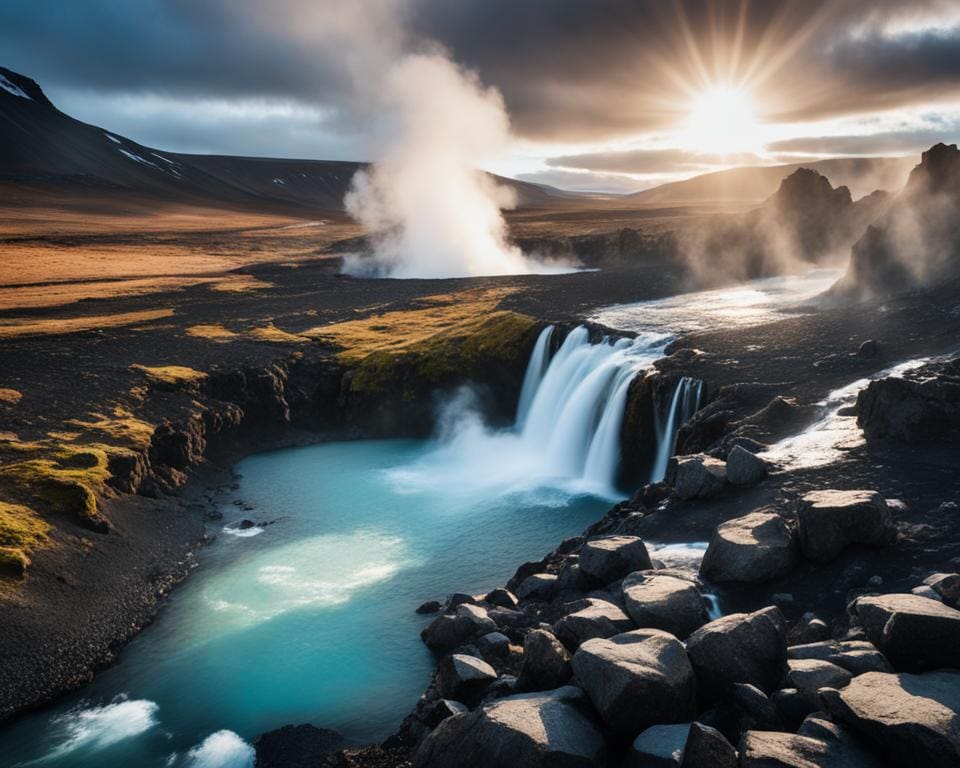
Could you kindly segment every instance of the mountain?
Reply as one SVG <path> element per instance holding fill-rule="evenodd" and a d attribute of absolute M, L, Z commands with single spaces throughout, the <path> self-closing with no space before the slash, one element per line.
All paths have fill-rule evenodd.
<path fill-rule="evenodd" d="M 0 66 L 0 183 L 12 183 L 19 192 L 34 191 L 46 198 L 61 193 L 91 197 L 121 194 L 153 201 L 192 202 L 215 206 L 283 210 L 298 213 L 315 210 L 340 211 L 354 173 L 365 164 L 352 162 L 193 155 L 169 152 L 148 147 L 112 132 L 79 121 L 59 111 L 34 80 Z M 519 207 L 547 207 L 570 199 L 570 194 L 551 187 L 495 176 L 499 182 L 516 190 Z"/>
<path fill-rule="evenodd" d="M 777 190 L 760 206 L 744 213 L 715 216 L 704 220 L 700 226 L 684 230 L 679 236 L 680 250 L 699 272 L 743 279 L 787 273 L 798 264 L 819 264 L 841 259 L 869 224 L 882 214 L 889 204 L 890 195 L 879 190 L 855 202 L 846 186 L 833 187 L 825 176 L 815 170 L 800 168 L 782 180 Z"/>
<path fill-rule="evenodd" d="M 934 286 L 943 281 L 960 277 L 960 151 L 956 145 L 947 145 L 940 143 L 923 153 L 920 164 L 914 168 L 904 189 L 892 202 L 884 215 L 878 219 L 854 245 L 846 275 L 830 290 L 833 294 L 861 299 Z"/>
<path fill-rule="evenodd" d="M 690 179 L 666 184 L 626 196 L 622 200 L 633 204 L 654 205 L 703 203 L 733 203 L 758 204 L 775 193 L 783 179 L 799 169 L 804 168 L 816 171 L 829 179 L 834 186 L 847 186 L 853 198 L 860 198 L 877 189 L 896 191 L 902 188 L 911 169 L 916 163 L 915 158 L 838 158 L 806 163 L 770 166 L 742 167 L 700 175 Z"/>

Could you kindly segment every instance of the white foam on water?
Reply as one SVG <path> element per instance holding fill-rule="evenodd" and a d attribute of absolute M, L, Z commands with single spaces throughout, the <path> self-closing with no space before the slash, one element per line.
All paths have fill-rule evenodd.
<path fill-rule="evenodd" d="M 32 765 L 58 760 L 79 750 L 102 750 L 126 739 L 139 735 L 156 726 L 158 706 L 155 702 L 147 700 L 131 700 L 124 697 L 119 697 L 112 702 L 102 706 L 74 709 L 56 717 L 51 723 L 51 740 L 56 741 L 57 746 L 40 758 L 20 765 Z"/>
<path fill-rule="evenodd" d="M 298 609 L 331 607 L 348 602 L 358 591 L 389 580 L 402 570 L 417 564 L 403 539 L 374 531 L 362 530 L 347 534 L 335 534 L 310 537 L 254 555 L 216 575 L 205 585 L 203 607 L 217 612 L 223 618 L 210 627 L 212 631 L 221 632 L 262 622 Z"/>
<path fill-rule="evenodd" d="M 846 452 L 863 445 L 865 441 L 863 433 L 857 424 L 856 416 L 840 413 L 855 404 L 858 394 L 873 380 L 900 375 L 929 363 L 930 358 L 921 358 L 905 362 L 882 371 L 868 378 L 862 378 L 829 393 L 827 397 L 817 405 L 822 409 L 822 415 L 817 421 L 801 432 L 772 444 L 764 454 L 764 458 L 771 460 L 784 469 L 806 469 L 824 466 L 841 460 Z"/>
<path fill-rule="evenodd" d="M 256 756 L 254 748 L 233 731 L 227 730 L 220 730 L 208 736 L 198 745 L 190 749 L 186 756 L 186 765 L 190 768 L 253 768 Z"/>
<path fill-rule="evenodd" d="M 265 528 L 258 526 L 254 526 L 246 528 L 241 528 L 235 523 L 226 524 L 222 529 L 222 533 L 239 538 L 248 538 L 256 536 L 263 532 Z"/>

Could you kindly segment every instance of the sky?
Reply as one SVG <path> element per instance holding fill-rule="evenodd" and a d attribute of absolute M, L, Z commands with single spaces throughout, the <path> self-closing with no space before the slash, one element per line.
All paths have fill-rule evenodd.
<path fill-rule="evenodd" d="M 389 126 L 377 114 L 376 84 L 404 53 L 441 49 L 482 83 L 501 92 L 512 126 L 509 145 L 487 168 L 512 176 L 575 190 L 625 192 L 736 165 L 806 162 L 827 157 L 917 154 L 939 140 L 954 144 L 960 134 L 960 0 L 690 0 L 102 0 L 5 0 L 0 6 L 0 64 L 37 80 L 60 110 L 152 146 L 173 151 L 326 159 L 364 160 Z"/>

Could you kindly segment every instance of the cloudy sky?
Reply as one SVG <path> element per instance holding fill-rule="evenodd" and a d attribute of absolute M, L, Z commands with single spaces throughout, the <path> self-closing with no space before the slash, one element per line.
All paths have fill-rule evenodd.
<path fill-rule="evenodd" d="M 438 45 L 504 96 L 515 140 L 491 169 L 578 190 L 630 191 L 732 165 L 806 161 L 821 157 L 913 154 L 939 140 L 956 142 L 960 131 L 960 0 L 690 0 L 244 0 L 84 0 L 4 0 L 0 7 L 0 64 L 37 79 L 61 110 L 153 146 L 176 151 L 332 159 L 365 159 L 379 129 L 372 94 L 385 71 L 404 53 Z"/>

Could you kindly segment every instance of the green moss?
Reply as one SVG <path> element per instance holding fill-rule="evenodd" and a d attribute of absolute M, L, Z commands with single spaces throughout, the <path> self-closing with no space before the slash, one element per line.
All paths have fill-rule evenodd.
<path fill-rule="evenodd" d="M 17 577 L 21 578 L 25 576 L 27 569 L 30 564 L 30 559 L 24 551 L 18 548 L 4 547 L 0 547 L 0 575 L 11 577 Z"/>
<path fill-rule="evenodd" d="M 102 488 L 109 475 L 107 454 L 104 448 L 66 444 L 20 443 L 14 449 L 30 457 L 0 466 L 0 481 L 15 497 L 27 500 L 34 506 L 52 512 L 73 515 L 81 522 L 97 530 L 102 530 L 106 524 L 98 512 L 95 490 Z"/>
<path fill-rule="evenodd" d="M 350 386 L 353 392 L 366 395 L 375 395 L 397 386 L 398 382 L 409 382 L 401 395 L 408 399 L 415 397 L 417 392 L 455 376 L 468 378 L 482 373 L 481 367 L 511 361 L 523 347 L 524 337 L 538 326 L 532 317 L 508 311 L 500 311 L 478 320 L 475 324 L 432 336 L 398 352 L 380 351 L 372 352 L 354 365 Z"/>
<path fill-rule="evenodd" d="M 7 547 L 29 547 L 45 542 L 49 527 L 46 522 L 39 518 L 33 510 L 25 506 L 0 501 L 0 546 Z"/>

